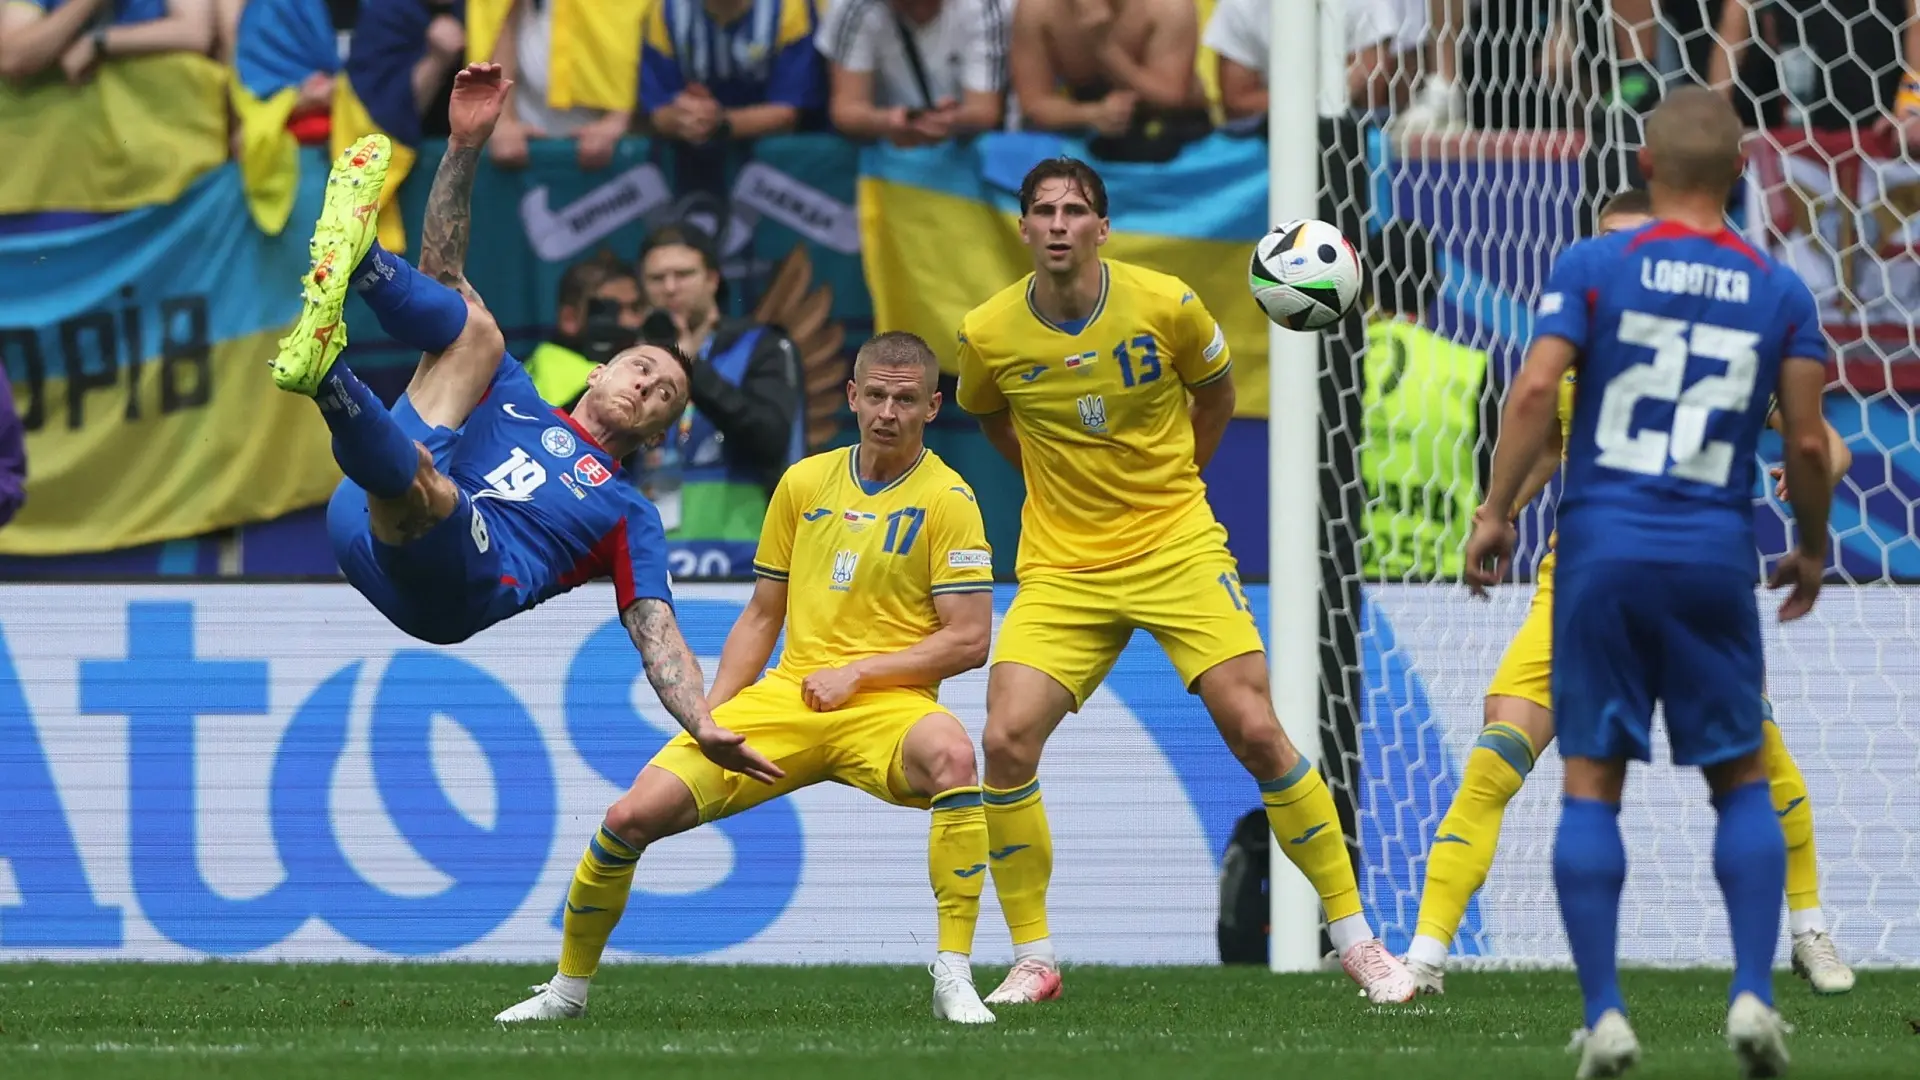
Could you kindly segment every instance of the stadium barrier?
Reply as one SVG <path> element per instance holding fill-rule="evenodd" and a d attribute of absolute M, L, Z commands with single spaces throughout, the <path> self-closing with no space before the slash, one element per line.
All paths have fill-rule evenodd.
<path fill-rule="evenodd" d="M 558 911 L 579 852 L 605 809 L 675 727 L 656 703 L 602 587 L 571 594 L 452 648 L 426 648 L 392 630 L 347 586 L 0 586 L 0 842 L 0 959 L 552 960 L 558 947 Z M 1049 748 L 1042 775 L 1057 843 L 1052 922 L 1063 956 L 1087 963 L 1214 963 L 1218 863 L 1236 819 L 1258 805 L 1257 793 L 1152 641 L 1142 634 Z M 643 861 L 632 906 L 613 940 L 615 960 L 921 962 L 932 948 L 934 921 L 924 866 L 925 817 L 829 784 L 660 845 Z M 1913 656 L 1887 657 L 1875 672 L 1838 663 L 1920 616 L 1920 590 L 1839 588 L 1822 597 L 1829 623 L 1768 630 L 1775 702 L 1814 799 L 1829 913 L 1845 954 L 1866 964 L 1920 964 L 1920 795 L 1910 783 L 1920 717 L 1896 689 L 1920 674 Z M 1465 627 L 1454 616 L 1471 602 L 1457 589 L 1370 588 L 1363 615 L 1362 888 L 1370 915 L 1396 951 L 1411 934 L 1423 848 L 1480 725 L 1480 695 L 1526 593 L 1499 589 L 1489 617 Z M 1671 900 L 1711 895 L 1712 815 L 1698 781 L 1663 765 L 1635 771 L 1623 825 L 1634 861 L 1622 938 L 1632 963 L 1716 963 L 1726 952 L 1718 906 Z M 1467 916 L 1459 951 L 1491 963 L 1556 964 L 1567 958 L 1552 899 L 1549 858 L 1559 767 L 1550 750 L 1511 810 L 1493 877 Z M 679 590 L 680 621 L 709 674 L 748 588 L 694 585 Z M 949 681 L 943 698 L 978 737 L 984 710 L 984 672 Z M 1011 952 L 989 887 L 977 954 L 1004 960 Z M 1246 590 L 1264 626 L 1268 590 Z"/>

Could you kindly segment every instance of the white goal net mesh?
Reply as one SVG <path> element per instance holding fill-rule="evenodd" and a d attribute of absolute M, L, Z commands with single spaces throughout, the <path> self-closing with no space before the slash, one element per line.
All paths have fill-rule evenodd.
<path fill-rule="evenodd" d="M 1834 569 L 1814 615 L 1784 628 L 1771 616 L 1778 599 L 1762 594 L 1772 700 L 1813 805 L 1822 907 L 1846 958 L 1861 964 L 1920 964 L 1920 548 L 1914 533 L 1920 466 L 1913 407 L 1920 379 L 1912 322 L 1919 311 L 1920 166 L 1898 144 L 1894 99 L 1904 69 L 1904 2 L 1773 2 L 1732 36 L 1715 1 L 1568 3 L 1542 21 L 1512 0 L 1474 0 L 1459 24 L 1454 97 L 1419 93 L 1374 113 L 1323 159 L 1324 196 L 1343 227 L 1368 233 L 1377 304 L 1364 332 L 1350 323 L 1322 373 L 1349 395 L 1330 421 L 1328 476 L 1340 487 L 1328 551 L 1350 539 L 1358 556 L 1341 564 L 1325 627 L 1331 742 L 1356 802 L 1364 897 L 1393 949 L 1402 949 L 1414 930 L 1426 855 L 1481 726 L 1486 686 L 1526 612 L 1552 520 L 1557 483 L 1523 514 L 1518 579 L 1478 604 L 1457 583 L 1468 516 L 1484 485 L 1501 397 L 1529 338 L 1531 305 L 1557 251 L 1589 232 L 1597 203 L 1633 181 L 1640 126 L 1627 102 L 1651 87 L 1708 81 L 1728 37 L 1739 78 L 1729 90 L 1752 128 L 1746 186 L 1729 209 L 1740 236 L 1798 269 L 1818 297 L 1833 355 L 1825 413 L 1854 455 L 1832 510 Z M 1631 864 L 1620 938 L 1629 963 L 1724 963 L 1730 954 L 1722 902 L 1710 867 L 1715 818 L 1698 774 L 1666 764 L 1663 742 L 1652 766 L 1634 769 L 1622 821 Z M 1462 923 L 1455 954 L 1489 963 L 1565 963 L 1568 958 L 1550 874 L 1562 768 L 1549 749 L 1509 808 L 1492 874 Z M 1787 548 L 1788 513 L 1767 482 L 1753 494 L 1761 556 L 1769 562 Z M 1431 54 L 1409 53 L 1412 86 L 1432 70 Z M 1759 455 L 1776 464 L 1779 439 L 1766 435 Z"/>

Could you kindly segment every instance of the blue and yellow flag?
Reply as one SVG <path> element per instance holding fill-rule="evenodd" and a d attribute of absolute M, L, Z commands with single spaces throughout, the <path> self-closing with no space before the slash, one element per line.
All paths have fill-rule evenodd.
<path fill-rule="evenodd" d="M 949 372 L 957 328 L 966 311 L 1032 270 L 1031 256 L 1018 237 L 1018 190 L 1023 175 L 1035 162 L 1063 153 L 1092 160 L 1079 142 L 1035 134 L 989 134 L 967 143 L 912 149 L 876 146 L 863 151 L 858 197 L 862 254 L 877 328 L 913 331 L 935 346 Z M 1174 161 L 1162 164 L 1095 162 L 1109 194 L 1111 231 L 1104 255 L 1178 276 L 1200 294 L 1225 331 L 1235 359 L 1238 416 L 1265 417 L 1268 403 L 1266 368 L 1269 323 L 1247 292 L 1246 272 L 1252 245 L 1268 230 L 1266 148 L 1264 142 L 1216 135 L 1186 148 Z"/>
<path fill-rule="evenodd" d="M 551 27 L 546 104 L 553 109 L 581 108 L 628 112 L 636 108 L 642 31 L 656 0 L 547 0 Z M 514 0 L 468 0 L 465 21 L 469 62 L 491 60 Z M 532 16 L 523 6 L 523 18 Z"/>
<path fill-rule="evenodd" d="M 20 88 L 0 81 L 0 147 L 5 147 L 5 166 L 0 168 L 0 216 L 65 211 L 112 213 L 167 203 L 179 197 L 196 179 L 228 159 L 227 116 L 228 71 L 205 57 L 171 53 L 146 57 L 113 60 L 100 66 L 94 78 L 76 87 L 56 78 L 35 80 Z"/>
<path fill-rule="evenodd" d="M 393 157 L 381 198 L 378 232 L 380 243 L 395 254 L 407 251 L 405 228 L 394 199 L 415 162 L 422 137 L 422 113 L 413 96 L 412 69 L 426 55 L 427 31 L 434 15 L 423 0 L 383 0 L 362 5 L 344 70 L 336 85 L 331 123 L 331 153 L 336 156 L 367 133 L 386 133 L 393 141 Z M 455 4 L 453 13 L 464 18 L 464 4 Z"/>
<path fill-rule="evenodd" d="M 307 0 L 251 0 L 242 11 L 236 34 L 231 102 L 241 130 L 240 165 L 249 208 L 258 228 L 276 236 L 287 223 L 299 185 L 299 146 L 288 126 L 303 82 L 316 73 L 334 75 L 340 68 L 337 36 L 325 7 Z"/>
<path fill-rule="evenodd" d="M 325 501 L 338 479 L 325 426 L 311 402 L 275 389 L 265 363 L 299 311 L 299 278 L 308 266 L 305 228 L 266 238 L 249 222 L 237 169 L 223 166 L 202 178 L 175 201 L 76 228 L 0 238 L 0 348 L 27 436 L 28 500 L 20 514 L 0 533 L 0 554 L 51 555 L 111 550 L 181 538 L 271 518 Z M 302 222 L 317 216 L 327 168 L 316 160 L 307 162 L 294 212 Z"/>

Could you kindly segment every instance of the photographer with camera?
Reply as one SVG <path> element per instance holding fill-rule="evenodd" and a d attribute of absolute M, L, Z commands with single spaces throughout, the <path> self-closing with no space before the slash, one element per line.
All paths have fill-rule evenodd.
<path fill-rule="evenodd" d="M 524 363 L 542 397 L 556 407 L 570 411 L 587 389 L 587 373 L 640 341 L 644 307 L 639 283 L 632 270 L 621 262 L 611 251 L 604 251 L 569 268 L 560 281 L 555 339 L 538 346 Z"/>
<path fill-rule="evenodd" d="M 744 544 L 747 559 L 758 536 L 772 490 L 787 466 L 803 454 L 803 429 L 797 417 L 802 395 L 799 359 L 783 331 L 743 318 L 721 317 L 719 306 L 722 281 L 717 246 L 709 234 L 689 224 L 671 224 L 652 231 L 640 250 L 641 283 L 648 311 L 640 331 L 643 342 L 674 342 L 693 361 L 690 406 L 660 449 L 657 466 L 650 453 L 641 485 L 660 512 L 671 540 L 731 547 Z"/>

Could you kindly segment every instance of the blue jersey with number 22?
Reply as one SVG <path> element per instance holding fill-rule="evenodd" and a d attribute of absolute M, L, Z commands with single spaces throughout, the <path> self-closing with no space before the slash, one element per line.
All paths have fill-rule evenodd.
<path fill-rule="evenodd" d="M 1534 336 L 1563 338 L 1577 347 L 1577 389 L 1567 449 L 1566 486 L 1559 512 L 1561 564 L 1600 559 L 1718 564 L 1752 572 L 1755 562 L 1752 517 L 1756 448 L 1785 358 L 1825 359 L 1826 351 L 1812 294 L 1794 271 L 1755 250 L 1729 230 L 1707 235 L 1675 222 L 1657 221 L 1639 228 L 1578 243 L 1560 255 L 1539 304 Z"/>

